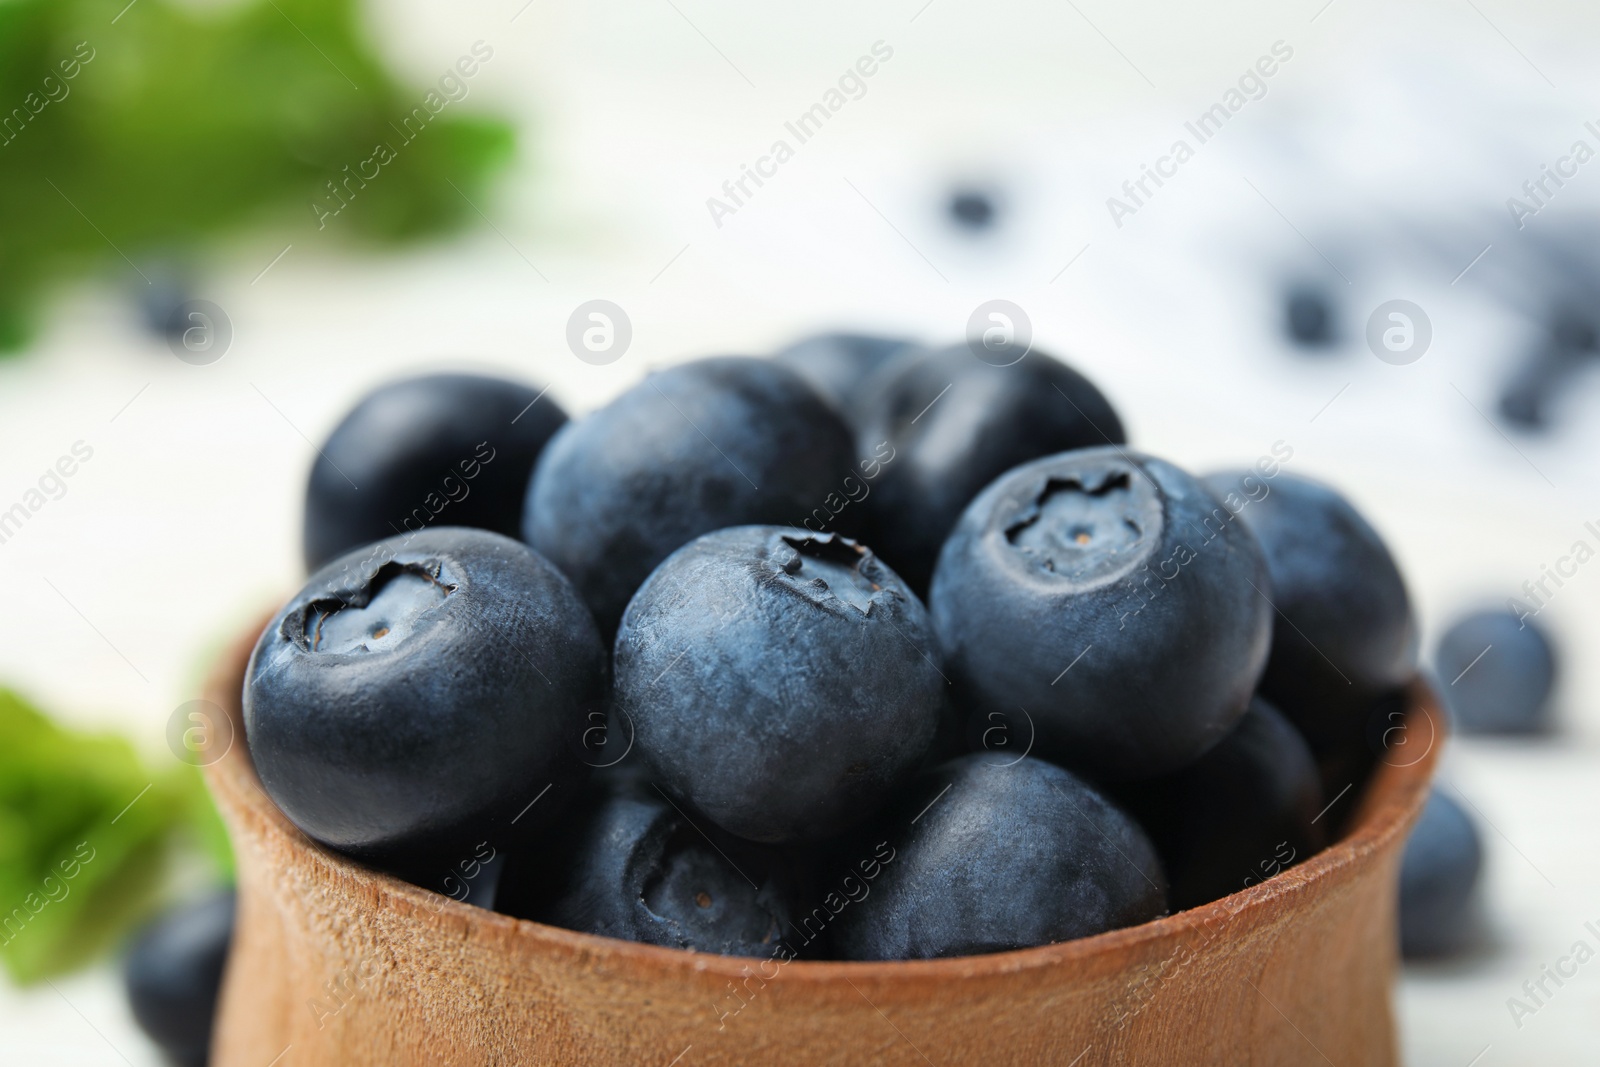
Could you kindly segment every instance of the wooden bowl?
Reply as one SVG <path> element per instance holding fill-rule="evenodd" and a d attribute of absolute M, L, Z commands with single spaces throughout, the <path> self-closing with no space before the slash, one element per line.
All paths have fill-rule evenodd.
<path fill-rule="evenodd" d="M 261 789 L 243 742 L 239 699 L 254 630 L 230 650 L 209 684 L 208 697 L 232 716 L 234 744 L 206 772 L 238 853 L 239 918 L 224 984 L 212 1061 L 219 1067 L 466 1067 L 479 1064 L 762 1065 L 801 1064 L 1057 1064 L 1389 1065 L 1398 1061 L 1389 994 L 1397 959 L 1396 879 L 1403 843 L 1425 797 L 1444 723 L 1424 686 L 1413 685 L 1407 717 L 1413 756 L 1379 764 L 1341 841 L 1283 873 L 1219 901 L 1142 925 L 1072 942 L 980 957 L 887 963 L 757 961 L 654 947 L 550 927 L 471 907 L 360 866 L 313 843 L 287 820 Z"/>

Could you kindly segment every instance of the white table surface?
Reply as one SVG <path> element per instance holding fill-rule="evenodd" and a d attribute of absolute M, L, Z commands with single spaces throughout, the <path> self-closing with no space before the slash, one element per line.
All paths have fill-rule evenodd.
<path fill-rule="evenodd" d="M 1430 642 L 1451 612 L 1514 592 L 1600 517 L 1598 383 L 1575 385 L 1555 436 L 1506 437 L 1488 422 L 1496 387 L 1534 328 L 1484 287 L 1523 263 L 1539 230 L 1554 232 L 1600 201 L 1600 166 L 1581 174 L 1525 232 L 1510 225 L 1503 202 L 1600 114 L 1590 59 L 1600 15 L 1568 4 L 1430 3 L 1399 15 L 1374 0 L 1206 5 L 907 2 L 867 9 L 832 1 L 775 13 L 725 2 L 568 5 L 493 1 L 450 10 L 409 1 L 371 7 L 381 37 L 420 84 L 481 39 L 496 49 L 472 92 L 526 129 L 524 156 L 485 209 L 497 227 L 388 260 L 356 257 L 314 230 L 253 238 L 226 249 L 197 293 L 227 309 L 236 339 L 218 364 L 188 367 L 133 327 L 131 271 L 63 292 L 34 351 L 0 365 L 0 504 L 8 505 L 78 439 L 95 455 L 0 553 L 12 609 L 0 616 L 0 677 L 68 719 L 131 731 L 160 759 L 168 714 L 193 696 L 207 655 L 298 583 L 298 506 L 312 446 L 362 390 L 388 375 L 467 362 L 552 382 L 551 396 L 575 413 L 597 406 L 654 365 L 717 351 L 760 352 L 808 330 L 842 325 L 953 340 L 978 302 L 1001 295 L 1029 311 L 1038 345 L 1071 358 L 1113 397 L 1139 447 L 1198 469 L 1253 460 L 1281 439 L 1295 449 L 1287 468 L 1338 481 L 1387 537 L 1406 571 Z M 1580 971 L 1541 1012 L 1516 1026 L 1504 1002 L 1599 919 L 1600 673 L 1581 651 L 1600 631 L 1600 568 L 1570 580 L 1544 615 L 1562 642 L 1561 737 L 1541 743 L 1455 742 L 1444 772 L 1484 815 L 1493 949 L 1450 965 L 1407 969 L 1396 994 L 1408 1064 L 1591 1064 L 1600 1036 L 1600 963 Z M 0 1059 L 21 1064 L 152 1064 L 155 1055 L 131 1024 L 110 965 L 25 991 L 0 986 Z M 1327 276 L 1358 317 L 1391 296 L 1421 303 L 1436 330 L 1429 354 L 1409 367 L 1381 364 L 1356 341 L 1323 361 L 1299 358 L 1277 338 L 1274 306 L 1285 270 Z M 1295 51 L 1255 100 L 1119 230 L 1104 203 L 1280 39 Z M 867 88 L 719 229 L 704 204 L 879 39 L 895 50 Z M 561 340 L 568 313 L 594 296 L 619 302 L 634 322 L 633 348 L 609 368 L 579 363 Z M 992 240 L 954 234 L 937 215 L 940 191 L 963 175 L 1003 184 L 1006 223 Z M 1451 280 L 1486 244 L 1494 246 L 1462 280 Z"/>

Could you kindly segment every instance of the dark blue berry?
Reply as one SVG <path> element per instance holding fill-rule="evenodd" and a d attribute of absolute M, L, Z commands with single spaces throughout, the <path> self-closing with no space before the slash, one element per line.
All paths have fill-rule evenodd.
<path fill-rule="evenodd" d="M 987 230 L 996 223 L 998 211 L 994 200 L 988 192 L 973 188 L 958 188 L 951 193 L 947 208 L 950 218 L 958 225 L 968 230 L 977 231 Z"/>
<path fill-rule="evenodd" d="M 1502 389 L 1499 404 L 1500 415 L 1511 425 L 1526 432 L 1538 432 L 1549 429 L 1552 406 L 1568 391 L 1574 379 L 1594 364 L 1600 351 L 1600 334 L 1593 316 L 1587 311 L 1562 306 L 1553 312 L 1547 335 L 1518 366 Z"/>
<path fill-rule="evenodd" d="M 778 351 L 774 358 L 801 376 L 853 426 L 859 426 L 870 408 L 870 399 L 881 382 L 901 360 L 918 351 L 918 345 L 906 339 L 847 333 L 829 333 L 804 338 Z"/>
<path fill-rule="evenodd" d="M 1272 876 L 1320 851 L 1325 842 L 1322 814 L 1323 795 L 1317 767 L 1307 744 L 1295 728 L 1267 703 L 1257 698 L 1232 732 L 1191 765 L 1153 782 L 1132 784 L 1116 792 L 1152 836 L 1171 882 L 1172 907 L 1185 910 L 1227 896 Z"/>
<path fill-rule="evenodd" d="M 1474 918 L 1475 890 L 1481 871 L 1483 856 L 1478 830 L 1465 811 L 1442 791 L 1432 792 L 1407 844 L 1403 857 L 1400 879 L 1400 927 L 1402 952 L 1408 957 L 1445 956 L 1468 946 L 1475 936 Z"/>
<path fill-rule="evenodd" d="M 215 1012 L 235 921 L 235 893 L 230 889 L 180 904 L 155 918 L 135 936 L 124 963 L 123 978 L 131 1010 L 141 1029 L 180 1067 L 203 1067 L 207 1062 Z"/>
<path fill-rule="evenodd" d="M 908 360 L 875 394 L 858 440 L 858 450 L 865 456 L 886 441 L 893 451 L 868 499 L 872 518 L 868 540 L 916 591 L 925 590 L 943 542 L 972 498 L 994 479 L 1018 464 L 1064 451 L 1125 441 L 1123 426 L 1105 397 L 1082 375 L 1042 352 L 1033 351 L 1011 366 L 990 366 L 964 345 L 924 353 Z"/>
<path fill-rule="evenodd" d="M 603 634 L 612 634 L 629 600 L 651 571 L 675 550 L 703 533 L 742 524 L 801 525 L 843 492 L 842 482 L 855 468 L 850 432 L 840 417 L 795 372 L 768 360 L 728 357 L 696 361 L 655 373 L 598 411 L 560 431 L 544 452 L 529 488 L 523 537 L 565 572 L 593 612 Z M 840 531 L 848 533 L 860 508 L 846 508 L 839 514 Z"/>
<path fill-rule="evenodd" d="M 1108 447 L 1059 454 L 1014 468 L 971 503 L 943 550 L 930 594 L 930 609 L 951 676 L 971 713 L 1007 715 L 1017 733 L 1025 719 L 1037 733 L 1034 752 L 1100 779 L 1148 778 L 1176 770 L 1221 740 L 1244 714 L 1267 657 L 1272 624 L 1265 564 L 1250 533 L 1194 478 L 1165 461 Z"/>
<path fill-rule="evenodd" d="M 1333 305 L 1328 293 L 1320 287 L 1296 286 L 1286 295 L 1284 328 L 1287 334 L 1295 343 L 1308 348 L 1320 348 L 1329 346 L 1336 340 Z"/>
<path fill-rule="evenodd" d="M 1543 732 L 1549 728 L 1549 700 L 1556 678 L 1557 661 L 1549 639 L 1534 622 L 1507 611 L 1494 610 L 1475 613 L 1459 619 L 1441 637 L 1434 657 L 1439 690 L 1458 728 L 1464 733 L 1526 734 Z"/>
<path fill-rule="evenodd" d="M 255 767 L 268 794 L 300 829 L 324 844 L 403 869 L 469 855 L 480 840 L 496 846 L 548 823 L 583 769 L 569 746 L 602 696 L 603 651 L 591 618 L 564 576 L 526 545 L 487 531 L 440 526 L 406 538 L 392 538 L 336 560 L 312 577 L 263 632 L 249 664 L 244 693 L 244 722 Z M 552 790 L 524 817 L 519 813 L 548 787 Z"/>
<path fill-rule="evenodd" d="M 739 527 L 702 536 L 671 556 L 650 578 L 626 610 L 615 644 L 615 707 L 634 724 L 637 754 L 659 782 L 724 829 L 752 840 L 772 842 L 828 837 L 869 814 L 912 774 L 933 742 L 944 686 L 925 609 L 897 576 L 861 546 L 842 538 L 771 527 Z"/>
<path fill-rule="evenodd" d="M 346 551 L 381 539 L 437 525 L 478 527 L 517 537 L 528 479 L 541 449 L 567 418 L 555 401 L 529 386 L 499 378 L 460 374 L 440 374 L 396 380 L 366 395 L 342 420 L 319 451 L 307 489 L 304 520 L 304 552 L 308 569 L 314 570 Z"/>
<path fill-rule="evenodd" d="M 892 850 L 865 898 L 846 907 L 836 919 L 834 949 L 845 959 L 898 960 L 994 953 L 1079 938 L 1156 918 L 1166 911 L 1165 881 L 1156 851 L 1135 821 L 1083 781 L 1044 760 L 987 753 L 964 756 L 925 773 L 861 840 L 887 841 Z"/>
<path fill-rule="evenodd" d="M 798 892 L 795 872 L 778 852 L 731 837 L 703 820 L 696 820 L 654 788 L 638 780 L 604 789 L 555 839 L 534 850 L 512 853 L 496 895 L 496 910 L 569 929 L 645 943 L 729 955 L 786 958 Z"/>
<path fill-rule="evenodd" d="M 1365 733 L 1374 703 L 1412 678 L 1416 668 L 1417 634 L 1408 595 L 1398 567 L 1378 534 L 1342 495 L 1322 483 L 1281 471 L 1268 478 L 1253 470 L 1214 474 L 1205 481 L 1256 537 L 1266 560 L 1274 612 L 1271 656 L 1261 683 L 1261 694 L 1303 731 L 1319 759 L 1366 746 Z M 1335 790 L 1343 786 L 1324 779 L 1326 787 Z"/>

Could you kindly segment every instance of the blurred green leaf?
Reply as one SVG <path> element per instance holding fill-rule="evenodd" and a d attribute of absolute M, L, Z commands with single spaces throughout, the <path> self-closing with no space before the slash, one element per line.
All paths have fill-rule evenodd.
<path fill-rule="evenodd" d="M 440 231 L 473 217 L 467 201 L 511 154 L 512 132 L 508 124 L 461 113 L 437 91 L 400 86 L 363 36 L 354 0 L 259 0 L 203 11 L 162 0 L 87 0 L 0 0 L 0 349 L 26 340 L 33 305 L 49 284 L 70 275 L 105 267 L 138 282 L 153 259 L 182 255 L 225 233 L 274 225 L 305 239 L 398 241 Z M 394 155 L 373 177 L 349 179 L 369 161 L 380 144 Z M 342 203 L 349 205 L 332 219 L 321 214 Z M 456 79 L 468 94 L 471 79 Z"/>
<path fill-rule="evenodd" d="M 159 882 L 175 832 L 185 829 L 215 857 L 221 870 L 232 870 L 224 839 L 219 847 L 215 815 L 193 769 L 181 764 L 166 772 L 151 771 L 126 740 L 112 735 L 73 731 L 57 726 L 15 693 L 0 689 L 0 960 L 17 981 L 31 981 L 81 965 L 111 945 L 131 921 L 144 913 Z"/>

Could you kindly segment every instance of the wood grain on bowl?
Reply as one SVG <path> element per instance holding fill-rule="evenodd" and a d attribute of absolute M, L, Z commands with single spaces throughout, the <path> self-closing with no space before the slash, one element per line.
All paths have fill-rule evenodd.
<path fill-rule="evenodd" d="M 1338 843 L 1295 867 L 1205 907 L 1079 941 L 981 957 L 893 963 L 788 962 L 719 957 L 612 940 L 522 921 L 459 903 L 367 869 L 317 846 L 291 825 L 261 790 L 243 742 L 239 697 L 254 630 L 217 665 L 207 696 L 234 716 L 236 743 L 206 773 L 238 852 L 239 918 L 223 991 L 213 1056 L 216 1067 L 469 1067 L 482 1064 L 621 1065 L 859 1064 L 1250 1065 L 1381 1067 L 1398 1062 L 1390 996 L 1396 961 L 1396 876 L 1405 836 L 1422 805 L 1442 737 L 1442 718 L 1425 686 L 1413 686 L 1407 722 L 1414 741 L 1379 765 Z"/>

